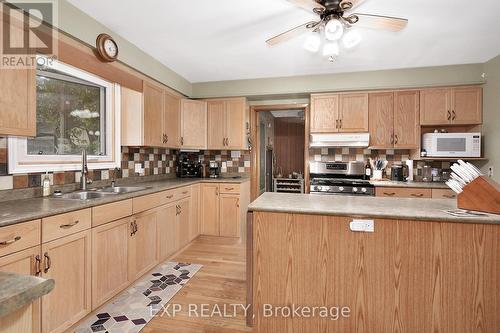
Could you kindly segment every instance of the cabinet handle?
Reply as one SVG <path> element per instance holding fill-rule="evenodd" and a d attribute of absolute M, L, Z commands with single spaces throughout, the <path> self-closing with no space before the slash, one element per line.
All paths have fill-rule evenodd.
<path fill-rule="evenodd" d="M 452 112 L 453 117 L 452 115 L 452 120 L 455 120 L 456 118 L 456 114 L 454 110 Z"/>
<path fill-rule="evenodd" d="M 134 228 L 135 230 L 134 226 L 134 222 L 132 221 L 130 224 L 130 230 L 131 228 L 130 235 L 131 236 L 135 235 L 134 234 Z"/>
<path fill-rule="evenodd" d="M 425 195 L 421 193 L 415 194 L 417 193 L 412 193 L 411 196 L 416 197 L 422 197 Z"/>
<path fill-rule="evenodd" d="M 340 119 L 339 122 L 339 128 L 342 128 L 342 119 Z"/>
<path fill-rule="evenodd" d="M 166 198 L 169 199 L 173 198 L 173 195 L 167 195 Z"/>
<path fill-rule="evenodd" d="M 165 143 L 168 143 L 169 139 L 167 134 L 165 134 Z"/>
<path fill-rule="evenodd" d="M 184 194 L 184 195 L 189 193 L 187 192 L 189 191 L 183 191 L 182 194 Z"/>
<path fill-rule="evenodd" d="M 217 197 L 219 194 L 219 190 L 217 186 L 216 188 L 216 193 L 215 193 Z"/>
<path fill-rule="evenodd" d="M 230 191 L 235 189 L 232 187 L 227 188 L 229 187 L 225 187 L 225 190 Z"/>
<path fill-rule="evenodd" d="M 229 146 L 230 145 L 230 141 L 229 138 L 226 138 L 226 146 Z"/>
<path fill-rule="evenodd" d="M 226 145 L 225 140 L 227 139 L 223 138 L 223 146 L 225 146 Z"/>
<path fill-rule="evenodd" d="M 77 220 L 73 222 L 72 223 L 60 225 L 60 228 L 63 229 L 68 229 L 74 226 L 76 226 L 79 222 L 79 220 Z"/>
<path fill-rule="evenodd" d="M 451 118 L 451 113 L 449 109 L 447 112 L 447 120 L 450 120 Z"/>
<path fill-rule="evenodd" d="M 51 259 L 47 252 L 45 252 L 44 255 L 44 273 L 46 273 L 50 270 L 51 266 Z"/>
<path fill-rule="evenodd" d="M 134 233 L 137 233 L 138 231 L 138 226 L 136 222 L 137 221 L 134 221 L 135 231 Z"/>
<path fill-rule="evenodd" d="M 239 209 L 240 205 L 240 199 L 238 198 L 236 203 L 236 207 L 238 207 Z"/>
<path fill-rule="evenodd" d="M 184 141 L 183 137 L 180 138 L 181 144 L 182 145 L 184 145 Z"/>
<path fill-rule="evenodd" d="M 456 195 L 450 194 L 452 195 L 448 195 L 444 194 L 443 197 L 446 198 L 452 199 L 456 197 Z"/>
<path fill-rule="evenodd" d="M 35 258 L 35 276 L 37 276 L 41 275 L 42 272 L 41 267 L 41 263 L 42 259 L 41 259 L 40 255 L 36 255 Z"/>
<path fill-rule="evenodd" d="M 10 239 L 0 241 L 0 246 L 5 246 L 10 245 L 20 240 L 21 240 L 21 236 L 12 236 L 8 238 Z"/>
<path fill-rule="evenodd" d="M 336 123 L 336 127 L 334 128 L 338 129 L 339 127 L 339 121 L 337 118 Z"/>
<path fill-rule="evenodd" d="M 394 136 L 395 140 L 394 144 L 398 144 L 399 139 L 398 136 L 399 135 L 396 135 Z"/>
<path fill-rule="evenodd" d="M 397 193 L 392 192 L 390 193 L 384 192 L 384 195 L 389 196 L 393 196 Z"/>

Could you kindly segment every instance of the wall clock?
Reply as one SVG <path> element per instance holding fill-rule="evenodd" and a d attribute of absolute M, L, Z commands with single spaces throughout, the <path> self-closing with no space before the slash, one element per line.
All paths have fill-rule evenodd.
<path fill-rule="evenodd" d="M 115 41 L 110 35 L 106 34 L 101 34 L 97 37 L 96 44 L 96 48 L 98 55 L 103 61 L 108 62 L 112 62 L 116 60 L 118 56 L 118 47 Z"/>

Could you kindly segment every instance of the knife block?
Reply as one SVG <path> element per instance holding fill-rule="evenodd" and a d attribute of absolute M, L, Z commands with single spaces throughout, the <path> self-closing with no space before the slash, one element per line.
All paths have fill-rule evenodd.
<path fill-rule="evenodd" d="M 457 197 L 458 202 L 457 203 L 458 208 L 466 210 L 491 213 L 496 214 L 500 214 L 500 185 L 489 178 L 484 176 L 480 176 L 468 184 L 463 188 L 463 192 L 459 193 Z"/>

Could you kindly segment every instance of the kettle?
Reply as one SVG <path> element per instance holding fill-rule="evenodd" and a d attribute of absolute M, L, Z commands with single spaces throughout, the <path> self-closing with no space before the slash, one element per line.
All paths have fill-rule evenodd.
<path fill-rule="evenodd" d="M 391 168 L 391 180 L 394 181 L 405 181 L 409 174 L 409 170 L 408 165 L 393 165 Z"/>

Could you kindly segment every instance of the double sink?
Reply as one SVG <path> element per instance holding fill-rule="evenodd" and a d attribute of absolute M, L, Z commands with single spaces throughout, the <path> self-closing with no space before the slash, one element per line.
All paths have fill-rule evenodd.
<path fill-rule="evenodd" d="M 72 192 L 53 196 L 56 198 L 74 200 L 85 200 L 103 198 L 109 196 L 140 191 L 147 189 L 147 187 L 123 187 L 117 186 L 111 187 L 111 186 L 95 190 L 91 190 Z"/>

